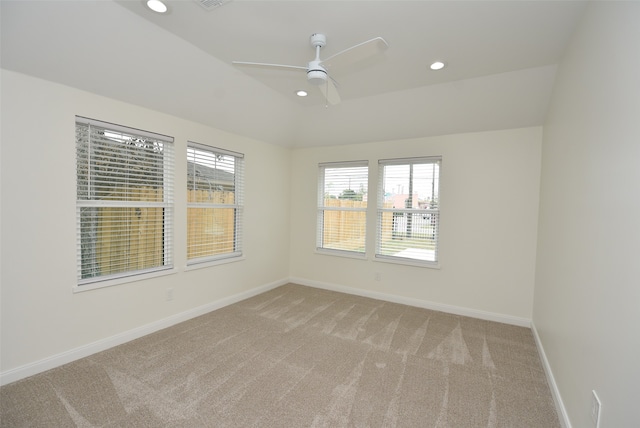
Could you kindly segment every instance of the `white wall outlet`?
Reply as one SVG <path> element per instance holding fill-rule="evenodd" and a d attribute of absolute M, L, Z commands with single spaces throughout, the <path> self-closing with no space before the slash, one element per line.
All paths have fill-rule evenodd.
<path fill-rule="evenodd" d="M 591 416 L 595 428 L 599 428 L 600 426 L 601 407 L 601 403 L 599 398 L 594 390 L 592 390 Z"/>
<path fill-rule="evenodd" d="M 170 301 L 173 300 L 173 295 L 174 289 L 172 288 L 167 288 L 166 291 L 166 301 Z"/>
<path fill-rule="evenodd" d="M 374 275 L 374 280 L 377 281 L 381 281 L 381 273 L 377 272 L 375 272 Z"/>

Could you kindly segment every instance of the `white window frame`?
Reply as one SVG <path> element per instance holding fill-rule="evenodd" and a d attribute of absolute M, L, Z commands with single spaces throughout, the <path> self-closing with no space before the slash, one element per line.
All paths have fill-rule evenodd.
<path fill-rule="evenodd" d="M 439 232 L 441 220 L 440 209 L 440 183 L 442 160 L 442 156 L 433 156 L 431 157 L 401 158 L 395 159 L 382 159 L 378 161 L 379 168 L 378 175 L 378 189 L 375 260 L 379 261 L 433 268 L 440 268 L 439 249 Z M 385 167 L 389 166 L 416 165 L 419 164 L 438 164 L 437 182 L 432 190 L 432 194 L 437 198 L 437 206 L 426 208 L 395 208 L 384 207 L 385 199 L 385 193 L 391 189 L 384 189 L 385 177 Z M 389 232 L 382 230 L 388 222 L 383 220 L 390 215 L 401 215 L 406 219 L 418 215 L 418 217 L 427 218 L 435 220 L 435 225 L 430 229 L 435 245 L 433 256 L 434 260 L 423 260 L 411 255 L 410 250 L 405 256 L 399 255 L 382 254 L 387 248 L 383 248 L 383 235 Z M 413 188 L 409 194 L 413 196 Z"/>
<path fill-rule="evenodd" d="M 366 247 L 367 249 L 366 228 L 367 221 L 366 216 L 367 210 L 367 206 L 361 207 L 333 207 L 325 205 L 325 178 L 327 169 L 354 168 L 365 168 L 366 172 L 365 186 L 368 190 L 369 165 L 367 161 L 346 161 L 344 162 L 331 162 L 319 164 L 318 190 L 317 203 L 318 203 L 317 214 L 316 247 L 316 252 L 323 254 L 364 259 L 367 257 Z M 329 248 L 324 243 L 324 224 L 325 212 L 329 211 L 356 212 L 364 213 L 365 219 L 364 229 L 362 237 L 363 241 L 363 251 Z"/>
<path fill-rule="evenodd" d="M 84 291 L 167 274 L 174 272 L 173 261 L 173 227 L 174 209 L 173 192 L 174 170 L 174 138 L 169 136 L 79 116 L 76 116 L 77 195 L 76 212 L 77 234 L 77 283 L 73 291 Z M 95 208 L 100 209 L 129 209 L 133 208 L 137 210 L 158 208 L 162 208 L 162 226 L 159 232 L 162 245 L 160 263 L 149 267 L 131 268 L 119 272 L 106 274 L 97 274 L 95 269 L 100 269 L 96 247 L 101 243 L 96 235 L 93 240 L 91 234 L 97 234 L 98 226 L 94 226 L 95 231 L 82 237 L 82 213 Z M 127 191 L 127 197 L 118 199 L 100 198 L 94 190 L 104 177 L 97 177 L 92 171 L 92 150 L 96 150 L 102 143 L 92 143 L 91 137 L 94 130 L 100 130 L 114 135 L 113 141 L 122 142 L 133 139 L 146 140 L 162 148 L 161 167 L 162 178 L 161 182 L 151 180 L 149 183 L 162 184 L 162 201 L 150 201 L 136 198 Z M 114 163 L 113 169 L 134 176 L 129 169 L 121 168 L 121 159 Z M 86 182 L 81 179 L 80 170 L 86 168 Z M 87 139 L 80 138 L 78 134 L 83 132 L 86 126 Z M 83 255 L 83 246 L 92 248 Z M 94 271 L 87 274 L 87 269 Z M 117 263 L 116 258 L 110 261 Z M 84 149 L 86 154 L 80 155 Z M 110 219 L 112 225 L 115 219 Z"/>
<path fill-rule="evenodd" d="M 233 178 L 234 199 L 233 203 L 221 203 L 212 199 L 211 201 L 192 201 L 187 203 L 187 229 L 190 225 L 190 210 L 201 209 L 234 209 L 233 228 L 233 249 L 228 252 L 195 257 L 190 257 L 191 245 L 196 245 L 189 242 L 191 233 L 187 230 L 187 268 L 196 268 L 237 261 L 244 259 L 243 248 L 244 193 L 244 154 L 220 148 L 188 141 L 187 148 L 187 192 L 198 190 L 195 177 L 196 173 L 195 167 L 189 165 L 191 161 L 195 163 L 197 159 L 206 163 L 208 159 L 214 159 L 218 156 L 233 158 L 234 171 Z M 189 183 L 192 183 L 192 189 L 189 188 Z M 208 244 L 214 244 L 213 240 Z"/>

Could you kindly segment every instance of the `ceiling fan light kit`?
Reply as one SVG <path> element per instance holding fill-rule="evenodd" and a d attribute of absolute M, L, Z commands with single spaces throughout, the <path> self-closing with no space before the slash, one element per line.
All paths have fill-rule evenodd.
<path fill-rule="evenodd" d="M 281 68 L 305 70 L 307 75 L 307 81 L 311 84 L 320 88 L 320 91 L 328 103 L 334 105 L 340 103 L 340 98 L 334 81 L 329 74 L 328 69 L 333 65 L 329 61 L 340 57 L 341 63 L 356 62 L 381 52 L 389 46 L 381 36 L 353 46 L 337 53 L 323 60 L 320 57 L 320 52 L 322 48 L 326 46 L 326 35 L 319 33 L 315 33 L 310 36 L 310 44 L 315 50 L 315 59 L 308 62 L 306 66 L 276 64 L 236 61 L 231 62 L 235 65 L 246 66 L 254 66 L 272 68 Z"/>
<path fill-rule="evenodd" d="M 320 85 L 324 84 L 327 80 L 327 72 L 323 67 L 319 65 L 319 61 L 311 61 L 309 64 L 309 68 L 307 72 L 307 78 L 308 82 L 314 85 Z"/>

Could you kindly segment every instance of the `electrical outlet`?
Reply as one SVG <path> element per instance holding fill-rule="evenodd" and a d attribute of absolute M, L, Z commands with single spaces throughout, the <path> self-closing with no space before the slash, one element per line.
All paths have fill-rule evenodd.
<path fill-rule="evenodd" d="M 597 395 L 594 389 L 592 391 L 591 417 L 595 428 L 599 428 L 600 426 L 601 404 L 600 400 Z"/>
<path fill-rule="evenodd" d="M 374 280 L 377 281 L 381 281 L 381 274 L 379 272 L 375 272 L 374 275 Z"/>
<path fill-rule="evenodd" d="M 166 301 L 170 301 L 173 300 L 173 288 L 167 288 L 166 291 Z"/>

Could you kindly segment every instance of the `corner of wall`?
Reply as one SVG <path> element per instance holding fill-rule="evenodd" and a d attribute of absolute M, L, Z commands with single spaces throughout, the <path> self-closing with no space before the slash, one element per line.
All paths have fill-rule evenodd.
<path fill-rule="evenodd" d="M 572 428 L 567 411 L 565 407 L 548 359 L 547 358 L 542 342 L 535 325 L 533 319 L 531 322 L 531 328 L 534 338 L 541 360 L 556 408 L 560 422 L 563 428 Z"/>

